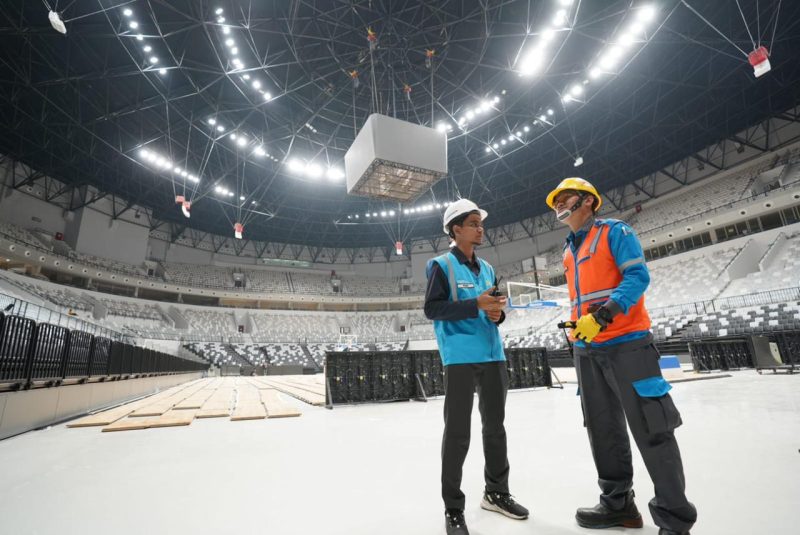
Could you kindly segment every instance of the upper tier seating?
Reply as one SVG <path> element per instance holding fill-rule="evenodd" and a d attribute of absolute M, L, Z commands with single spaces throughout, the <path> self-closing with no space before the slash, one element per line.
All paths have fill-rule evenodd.
<path fill-rule="evenodd" d="M 27 230 L 10 223 L 0 222 L 0 235 L 6 236 L 10 239 L 19 243 L 28 245 L 45 250 L 50 250 L 50 247 L 46 246 L 41 240 L 32 233 Z"/>
<path fill-rule="evenodd" d="M 725 205 L 741 199 L 745 189 L 752 181 L 752 173 L 744 173 L 709 181 L 704 181 L 701 186 L 692 189 L 665 200 L 655 199 L 642 204 L 642 211 L 627 218 L 627 222 L 640 234 L 661 227 L 672 222 L 691 217 Z"/>
<path fill-rule="evenodd" d="M 781 288 L 796 287 L 800 286 L 800 234 L 787 239 L 781 246 L 778 255 L 774 257 L 765 270 L 751 273 L 742 278 L 734 280 L 729 285 L 722 293 L 723 297 L 738 295 L 755 292 L 772 290 Z"/>
<path fill-rule="evenodd" d="M 213 266 L 203 265 L 172 263 L 166 263 L 164 277 L 165 281 L 175 284 L 189 286 L 228 289 L 234 289 L 234 282 L 232 269 Z"/>
<path fill-rule="evenodd" d="M 281 272 L 261 270 L 251 270 L 246 272 L 246 289 L 250 291 L 284 294 L 291 293 L 288 277 L 286 272 Z"/>

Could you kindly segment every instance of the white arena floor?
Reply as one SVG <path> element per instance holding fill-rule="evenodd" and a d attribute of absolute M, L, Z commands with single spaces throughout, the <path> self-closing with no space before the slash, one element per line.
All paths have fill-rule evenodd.
<path fill-rule="evenodd" d="M 199 420 L 186 427 L 103 433 L 97 428 L 68 429 L 62 425 L 0 441 L 0 532 L 4 534 L 234 534 L 299 534 L 396 535 L 444 533 L 443 511 L 439 494 L 439 453 L 443 400 L 338 407 L 330 411 L 293 400 L 303 411 L 302 417 L 234 422 L 217 419 Z M 733 377 L 677 384 L 672 391 L 685 423 L 677 432 L 685 464 L 689 496 L 700 512 L 694 535 L 766 534 L 798 534 L 797 512 L 800 501 L 800 377 L 734 371 Z M 573 384 L 563 390 L 512 392 L 508 398 L 507 423 L 512 493 L 533 512 L 528 521 L 514 521 L 478 508 L 482 486 L 482 457 L 477 406 L 473 418 L 473 444 L 465 466 L 466 517 L 472 535 L 507 534 L 563 535 L 594 532 L 577 527 L 573 518 L 575 508 L 597 502 L 596 478 Z M 628 530 L 643 535 L 657 534 L 646 507 L 653 490 L 640 458 L 635 452 L 635 486 L 646 525 L 643 530 Z"/>

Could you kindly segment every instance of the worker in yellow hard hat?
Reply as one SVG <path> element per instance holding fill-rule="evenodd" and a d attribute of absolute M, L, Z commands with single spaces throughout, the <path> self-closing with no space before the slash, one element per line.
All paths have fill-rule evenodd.
<path fill-rule="evenodd" d="M 696 508 L 686 499 L 683 467 L 674 429 L 683 422 L 668 392 L 672 388 L 661 375 L 658 352 L 654 344 L 644 297 L 650 279 L 641 244 L 630 226 L 620 220 L 595 218 L 603 200 L 595 187 L 583 178 L 566 178 L 547 196 L 546 203 L 554 211 L 558 220 L 571 228 L 564 249 L 563 261 L 571 304 L 572 339 L 574 343 L 574 358 L 585 422 L 601 488 L 600 503 L 592 508 L 579 508 L 576 513 L 577 524 L 587 528 L 642 527 L 643 520 L 635 504 L 632 486 L 633 469 L 626 420 L 654 484 L 656 497 L 649 502 L 650 512 L 662 535 L 687 535 L 697 518 Z"/>

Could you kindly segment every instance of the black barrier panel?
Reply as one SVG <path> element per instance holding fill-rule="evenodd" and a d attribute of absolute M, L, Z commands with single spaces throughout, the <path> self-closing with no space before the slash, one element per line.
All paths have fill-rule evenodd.
<path fill-rule="evenodd" d="M 29 378 L 28 369 L 30 352 L 34 338 L 35 324 L 33 320 L 18 316 L 5 316 L 2 321 L 2 326 L 0 330 L 0 381 L 25 381 Z"/>
<path fill-rule="evenodd" d="M 94 337 L 92 342 L 91 355 L 90 376 L 101 376 L 108 375 L 109 356 L 112 342 L 110 339 L 102 337 Z"/>
<path fill-rule="evenodd" d="M 689 349 L 693 363 L 695 371 L 726 370 L 748 367 L 753 367 L 752 348 L 752 341 L 743 339 L 716 339 L 714 340 L 695 340 L 689 343 Z"/>
<path fill-rule="evenodd" d="M 147 374 L 153 373 L 156 371 L 155 368 L 158 352 L 152 349 L 144 349 L 144 356 L 141 371 L 142 373 Z"/>
<path fill-rule="evenodd" d="M 777 332 L 773 333 L 774 339 L 779 351 L 781 359 L 784 365 L 791 366 L 797 366 L 800 362 L 800 331 L 787 331 L 785 332 Z"/>
<path fill-rule="evenodd" d="M 505 350 L 509 375 L 509 389 L 541 387 L 552 387 L 552 381 L 546 348 L 511 348 Z"/>
<path fill-rule="evenodd" d="M 33 346 L 29 380 L 51 380 L 63 378 L 63 368 L 69 334 L 69 330 L 63 327 L 45 323 L 36 325 L 35 334 L 35 340 Z"/>
<path fill-rule="evenodd" d="M 444 369 L 442 365 L 441 358 L 437 350 L 430 351 L 419 351 L 411 352 L 414 363 L 415 379 L 418 379 L 417 384 L 416 397 L 420 398 L 433 396 L 444 395 Z"/>
<path fill-rule="evenodd" d="M 334 403 L 355 403 L 376 400 L 376 391 L 378 396 L 385 397 L 385 385 L 381 377 L 381 363 L 375 361 L 376 353 L 368 352 L 326 352 L 325 360 L 326 364 L 326 377 L 329 388 L 328 394 Z"/>
<path fill-rule="evenodd" d="M 444 395 L 444 371 L 438 351 L 402 351 L 398 352 L 326 352 L 326 371 L 327 393 L 334 404 L 359 402 L 396 400 Z M 506 351 L 509 369 L 510 388 L 552 387 L 552 382 L 547 353 L 544 348 L 518 348 Z"/>
<path fill-rule="evenodd" d="M 415 395 L 415 381 L 413 376 L 412 357 L 408 352 L 378 352 L 372 354 L 370 380 L 372 384 L 373 399 L 380 401 L 407 400 Z"/>
<path fill-rule="evenodd" d="M 142 369 L 142 365 L 144 361 L 144 348 L 136 346 L 130 346 L 130 353 L 131 357 L 130 364 L 127 371 L 132 374 L 137 374 L 141 373 Z"/>
<path fill-rule="evenodd" d="M 135 346 L 126 343 L 122 353 L 122 361 L 120 367 L 120 373 L 123 375 L 131 375 L 133 366 L 134 355 L 140 349 Z"/>
<path fill-rule="evenodd" d="M 64 372 L 64 378 L 87 377 L 89 372 L 89 361 L 92 348 L 93 336 L 88 333 L 81 331 L 71 331 L 69 338 L 66 355 L 66 366 Z"/>
<path fill-rule="evenodd" d="M 113 341 L 111 344 L 109 355 L 109 368 L 108 375 L 121 375 L 124 361 L 124 353 L 128 344 L 123 342 Z"/>

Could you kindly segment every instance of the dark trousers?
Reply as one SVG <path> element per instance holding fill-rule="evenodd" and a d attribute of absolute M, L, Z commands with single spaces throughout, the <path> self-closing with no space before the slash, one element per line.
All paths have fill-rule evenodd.
<path fill-rule="evenodd" d="M 508 373 L 505 361 L 474 364 L 458 364 L 445 366 L 445 391 L 444 414 L 445 426 L 442 445 L 442 495 L 446 509 L 465 509 L 465 494 L 461 491 L 462 469 L 470 445 L 470 427 L 474 393 L 477 387 L 482 425 L 483 448 L 485 461 L 484 475 L 486 491 L 508 493 L 509 464 L 507 457 L 506 434 L 504 424 L 506 395 L 508 387 Z"/>
<path fill-rule="evenodd" d="M 654 485 L 655 497 L 649 503 L 650 512 L 656 524 L 660 527 L 680 532 L 688 531 L 696 521 L 696 509 L 685 497 L 685 482 L 681 457 L 673 429 L 681 424 L 680 416 L 669 394 L 659 397 L 641 397 L 631 383 L 643 379 L 661 375 L 658 360 L 659 356 L 651 338 L 642 339 L 604 348 L 575 348 L 575 361 L 585 422 L 602 492 L 599 500 L 610 509 L 622 509 L 625 496 L 632 487 L 633 470 L 630 444 L 626 427 L 626 420 Z"/>

